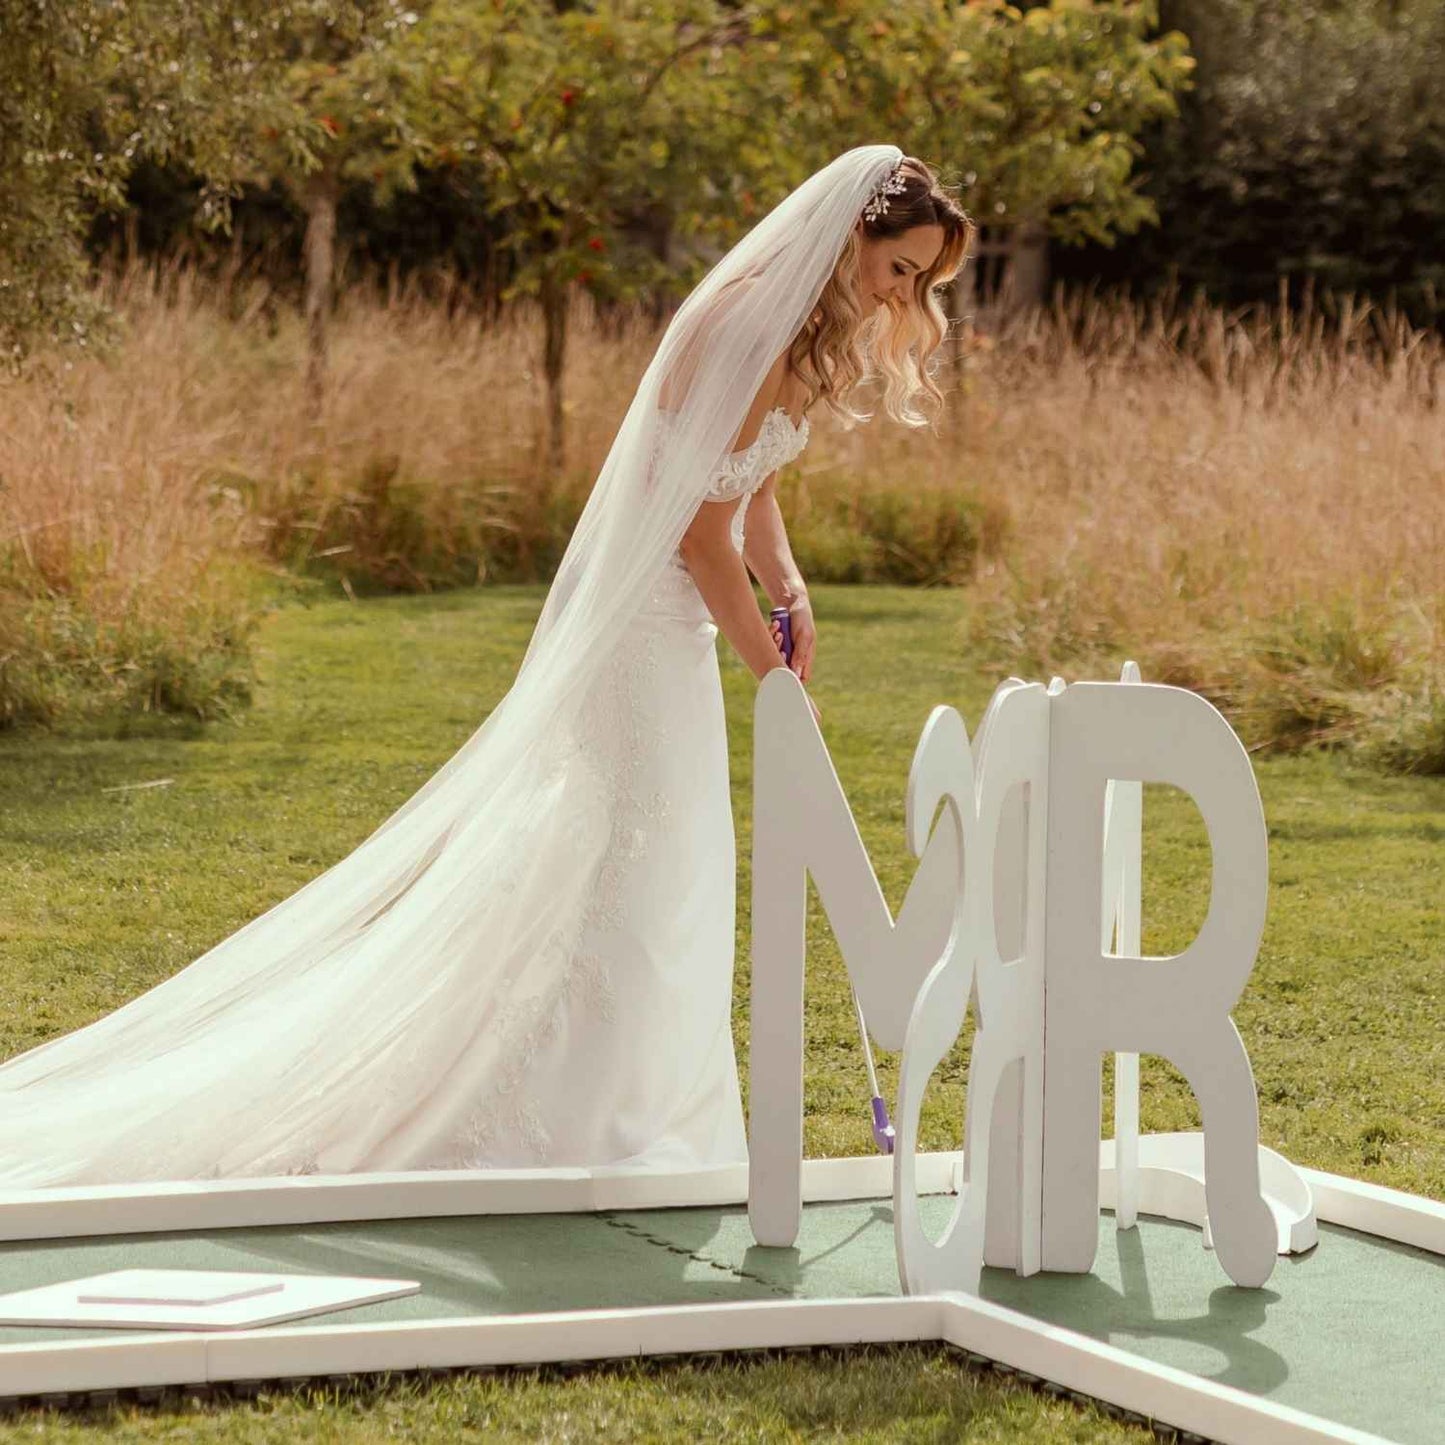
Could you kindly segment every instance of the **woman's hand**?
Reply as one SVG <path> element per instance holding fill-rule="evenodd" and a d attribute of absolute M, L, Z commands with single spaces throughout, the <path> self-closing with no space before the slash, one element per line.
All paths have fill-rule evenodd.
<path fill-rule="evenodd" d="M 804 684 L 811 680 L 816 643 L 816 633 L 810 602 L 806 595 L 792 602 L 789 608 L 792 638 L 792 652 L 790 666 Z M 781 624 L 775 619 L 770 619 L 770 627 L 776 644 L 781 652 L 783 648 Z"/>
<path fill-rule="evenodd" d="M 811 676 L 813 655 L 815 650 L 816 638 L 810 604 L 805 597 L 795 601 L 789 608 L 793 642 L 791 668 L 805 684 Z M 769 619 L 770 629 L 779 651 L 783 650 L 782 624 L 776 619 Z M 821 725 L 821 712 L 811 695 L 805 691 L 805 696 L 817 724 Z"/>

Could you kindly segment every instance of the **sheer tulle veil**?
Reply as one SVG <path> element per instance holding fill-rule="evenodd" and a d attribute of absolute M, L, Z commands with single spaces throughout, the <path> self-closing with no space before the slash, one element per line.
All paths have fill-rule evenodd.
<path fill-rule="evenodd" d="M 577 712 L 679 542 L 771 366 L 811 313 L 870 194 L 904 155 L 896 145 L 851 148 L 805 180 L 715 264 L 674 315 L 635 393 L 566 550 L 513 685 L 486 720 L 427 782 L 346 857 L 154 988 L 95 1022 L 0 1063 L 0 1186 L 20 1187 L 289 1173 L 303 1146 L 327 1173 L 421 1168 L 443 1142 L 433 1134 L 447 1098 L 493 1076 L 510 1043 L 506 1023 L 561 986 L 562 955 L 540 947 L 547 920 L 576 906 L 608 838 L 607 781 L 578 745 Z"/>

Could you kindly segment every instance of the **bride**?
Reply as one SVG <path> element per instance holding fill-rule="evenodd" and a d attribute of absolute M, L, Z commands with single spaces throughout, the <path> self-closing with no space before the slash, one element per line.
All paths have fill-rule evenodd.
<path fill-rule="evenodd" d="M 479 728 L 413 796 L 346 857 L 154 988 L 97 1021 L 0 1063 L 0 1186 L 29 1187 L 308 1173 L 545 1166 L 693 1169 L 748 1157 L 730 1020 L 735 928 L 735 859 L 723 703 L 715 642 L 720 629 L 757 678 L 786 663 L 757 606 L 747 568 L 792 619 L 794 671 L 808 683 L 817 645 L 811 606 L 788 545 L 773 486 L 777 468 L 803 451 L 816 402 L 854 425 L 846 394 L 876 363 L 889 415 L 910 426 L 926 422 L 910 405 L 919 392 L 942 400 L 926 366 L 947 328 L 934 291 L 964 264 L 973 226 L 925 165 L 887 144 L 847 150 L 792 191 L 712 268 L 675 314 L 643 376 L 563 557 L 513 685 Z"/>

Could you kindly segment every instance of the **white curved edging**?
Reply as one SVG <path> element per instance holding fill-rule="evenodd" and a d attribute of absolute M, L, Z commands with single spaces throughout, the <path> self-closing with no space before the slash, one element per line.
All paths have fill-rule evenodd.
<path fill-rule="evenodd" d="M 1135 1136 L 1134 1147 L 1133 1205 L 1136 1211 L 1190 1223 L 1204 1229 L 1209 1247 L 1204 1170 L 1204 1136 L 1196 1131 Z M 1271 1148 L 1259 1146 L 1260 1186 L 1278 1227 L 1278 1254 L 1297 1254 L 1313 1248 L 1318 1240 L 1317 1217 L 1312 1190 L 1302 1171 Z M 1100 1206 L 1119 1209 L 1120 1190 L 1116 1140 L 1103 1140 L 1100 1149 Z M 1121 1220 L 1120 1228 L 1130 1227 Z"/>

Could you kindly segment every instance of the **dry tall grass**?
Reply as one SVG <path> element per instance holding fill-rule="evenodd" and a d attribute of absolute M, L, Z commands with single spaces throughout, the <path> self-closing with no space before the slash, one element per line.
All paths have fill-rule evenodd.
<path fill-rule="evenodd" d="M 945 369 L 950 407 L 935 433 L 907 433 L 882 419 L 849 435 L 815 422 L 814 443 L 780 484 L 796 555 L 810 578 L 966 584 L 977 604 L 958 645 L 982 649 L 1007 672 L 1079 676 L 1133 654 L 1151 678 L 1183 682 L 1217 698 L 1255 745 L 1364 744 L 1393 766 L 1445 768 L 1445 410 L 1439 405 L 1445 350 L 1436 334 L 1412 330 L 1399 315 L 1348 302 L 1227 314 L 1169 297 L 1148 305 L 1076 295 L 984 334 L 967 333 L 960 362 Z M 64 713 L 57 678 L 85 675 L 87 695 L 203 713 L 244 690 L 245 641 L 258 609 L 246 569 L 336 573 L 348 589 L 435 586 L 550 575 L 657 337 L 643 315 L 605 322 L 583 298 L 574 309 L 568 377 L 569 475 L 544 477 L 537 317 L 523 303 L 491 325 L 459 294 L 350 286 L 337 307 L 324 415 L 306 418 L 300 320 L 258 280 L 205 281 L 186 267 L 136 268 L 105 282 L 124 334 L 112 355 L 52 359 L 0 393 L 0 720 Z"/>
<path fill-rule="evenodd" d="M 961 408 L 953 465 L 985 494 L 1008 497 L 1010 542 L 977 578 L 970 639 L 1025 675 L 1103 666 L 1133 654 L 1149 678 L 1189 685 L 1218 700 L 1254 745 L 1360 742 L 1392 765 L 1445 769 L 1445 416 L 1440 402 L 1445 351 L 1437 334 L 1411 330 L 1400 316 L 1347 301 L 1293 315 L 1284 307 L 1230 315 L 1168 297 L 1148 306 L 1076 296 L 1013 323 L 990 341 Z"/>

